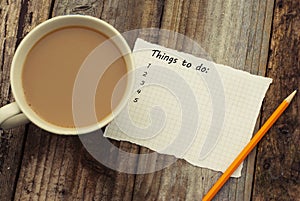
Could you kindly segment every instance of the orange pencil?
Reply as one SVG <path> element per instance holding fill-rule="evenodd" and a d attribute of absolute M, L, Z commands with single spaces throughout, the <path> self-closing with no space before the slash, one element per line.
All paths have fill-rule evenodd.
<path fill-rule="evenodd" d="M 246 146 L 235 159 L 223 174 L 214 185 L 203 198 L 202 201 L 210 201 L 217 193 L 222 187 L 229 178 L 231 175 L 238 167 L 247 156 L 257 144 L 265 134 L 276 121 L 285 110 L 295 95 L 297 91 L 296 89 L 295 91 L 288 96 L 278 107 L 269 118 L 265 123 Z"/>

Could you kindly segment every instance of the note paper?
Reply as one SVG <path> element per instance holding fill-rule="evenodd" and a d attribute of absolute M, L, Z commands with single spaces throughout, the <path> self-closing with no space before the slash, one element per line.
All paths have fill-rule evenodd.
<path fill-rule="evenodd" d="M 134 90 L 126 108 L 107 126 L 104 136 L 109 138 L 131 142 L 146 147 L 159 153 L 171 155 L 183 159 L 196 166 L 224 172 L 234 159 L 251 139 L 263 99 L 272 79 L 255 75 L 191 55 L 147 42 L 141 39 L 137 39 L 133 52 L 136 69 Z M 236 177 L 241 176 L 242 164 L 231 176 Z"/>

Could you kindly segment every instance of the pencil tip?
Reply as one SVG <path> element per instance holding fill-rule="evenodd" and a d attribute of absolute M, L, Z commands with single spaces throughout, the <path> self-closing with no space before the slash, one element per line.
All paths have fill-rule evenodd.
<path fill-rule="evenodd" d="M 294 97 L 297 91 L 297 90 L 294 91 L 285 99 L 289 104 L 291 101 Z"/>

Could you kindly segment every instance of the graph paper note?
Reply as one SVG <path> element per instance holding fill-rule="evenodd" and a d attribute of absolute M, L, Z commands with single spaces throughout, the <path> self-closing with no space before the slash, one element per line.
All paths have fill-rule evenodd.
<path fill-rule="evenodd" d="M 135 86 L 127 106 L 110 124 L 106 129 L 104 136 L 117 140 L 128 141 L 151 149 L 160 153 L 171 155 L 184 159 L 193 165 L 224 172 L 230 164 L 251 138 L 264 96 L 272 80 L 264 77 L 253 75 L 249 73 L 216 63 L 188 54 L 149 43 L 141 39 L 137 39 L 133 52 L 136 67 L 135 76 Z M 238 178 L 241 174 L 242 164 L 232 176 Z"/>

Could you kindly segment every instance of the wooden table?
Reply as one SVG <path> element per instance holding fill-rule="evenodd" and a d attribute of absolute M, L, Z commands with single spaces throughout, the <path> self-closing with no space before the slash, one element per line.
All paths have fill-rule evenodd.
<path fill-rule="evenodd" d="M 98 17 L 110 23 L 121 32 L 137 29 L 152 27 L 171 30 L 184 34 L 200 44 L 215 62 L 224 64 L 256 74 L 273 78 L 273 83 L 268 91 L 256 126 L 256 130 L 269 116 L 280 102 L 295 89 L 300 88 L 300 0 L 226 0 L 108 0 L 104 1 L 96 0 L 73 1 L 69 0 L 1 0 L 0 5 L 0 86 L 1 90 L 0 99 L 1 106 L 13 101 L 9 79 L 10 65 L 16 48 L 24 36 L 37 25 L 47 19 L 58 15 L 73 14 L 86 14 Z M 0 200 L 160 200 L 200 200 L 221 174 L 207 169 L 195 167 L 180 159 L 174 164 L 160 171 L 142 175 L 134 175 L 117 172 L 97 163 L 86 151 L 77 136 L 61 136 L 48 133 L 31 124 L 8 131 L 0 131 Z M 298 94 L 287 110 L 246 160 L 242 173 L 242 178 L 230 179 L 218 194 L 214 200 L 300 200 L 300 99 Z M 136 153 L 148 153 L 149 149 L 124 142 L 114 143 L 125 151 Z M 164 160 L 166 156 L 158 155 L 156 160 Z"/>

